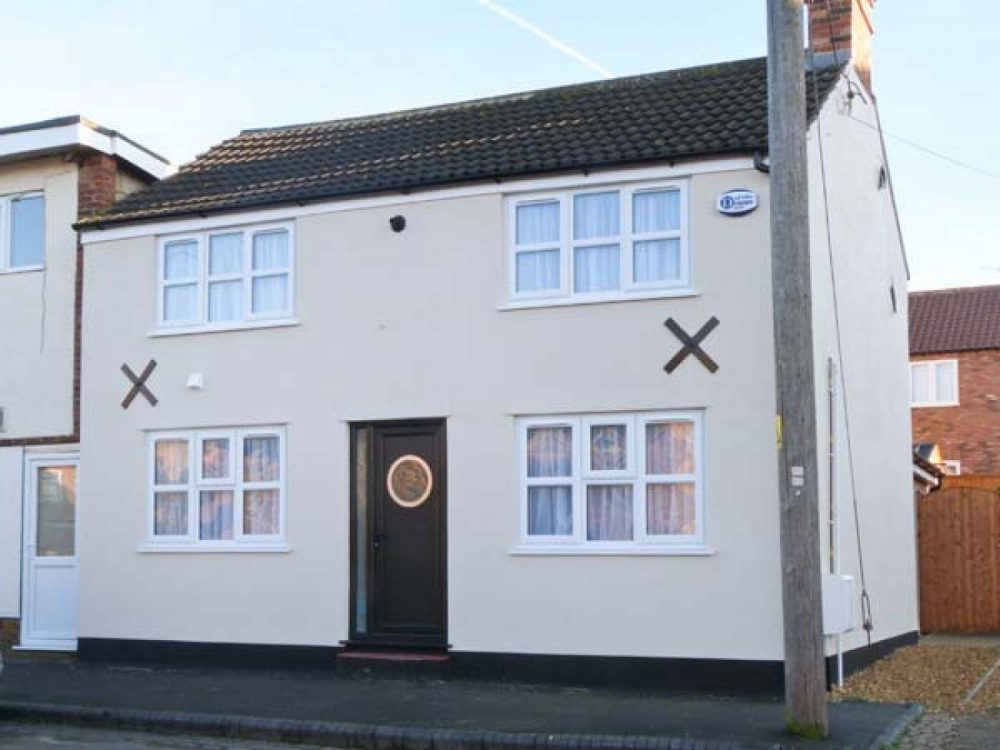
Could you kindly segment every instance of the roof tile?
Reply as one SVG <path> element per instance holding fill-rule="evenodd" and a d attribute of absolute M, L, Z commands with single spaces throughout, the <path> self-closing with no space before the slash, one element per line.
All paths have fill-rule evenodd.
<path fill-rule="evenodd" d="M 1000 349 L 1000 285 L 949 289 L 911 293 L 909 297 L 909 330 L 911 354 L 926 354 L 991 349 Z"/>
<path fill-rule="evenodd" d="M 384 193 L 481 180 L 497 180 L 557 171 L 583 170 L 753 152 L 767 148 L 767 105 L 766 58 L 753 59 L 603 81 L 367 117 L 248 131 L 222 142 L 169 178 L 124 198 L 103 214 L 84 220 L 77 226 L 90 227 L 308 202 L 371 193 Z M 836 84 L 839 68 L 825 68 L 815 73 L 822 101 Z M 810 93 L 808 104 L 812 118 L 814 98 Z"/>

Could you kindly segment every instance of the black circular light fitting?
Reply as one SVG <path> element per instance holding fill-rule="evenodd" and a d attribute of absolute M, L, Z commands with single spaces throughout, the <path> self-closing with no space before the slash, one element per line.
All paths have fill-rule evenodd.
<path fill-rule="evenodd" d="M 406 223 L 405 217 L 397 214 L 389 218 L 389 223 L 392 230 L 397 233 L 401 232 L 405 229 Z"/>

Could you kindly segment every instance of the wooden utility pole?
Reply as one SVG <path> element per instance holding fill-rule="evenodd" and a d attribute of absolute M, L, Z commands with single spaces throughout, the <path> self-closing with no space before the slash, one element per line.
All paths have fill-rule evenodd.
<path fill-rule="evenodd" d="M 777 397 L 777 428 L 779 457 L 780 519 L 787 728 L 805 736 L 826 736 L 828 729 L 822 624 L 818 486 L 818 466 L 812 331 L 806 136 L 806 103 L 802 0 L 768 0 L 768 87 L 773 306 Z"/>

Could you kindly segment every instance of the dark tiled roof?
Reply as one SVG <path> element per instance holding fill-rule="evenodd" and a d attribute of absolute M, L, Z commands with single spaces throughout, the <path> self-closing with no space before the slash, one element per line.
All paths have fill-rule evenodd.
<path fill-rule="evenodd" d="M 81 227 L 113 224 L 307 202 L 361 194 L 395 192 L 459 183 L 556 172 L 749 153 L 767 148 L 767 113 L 766 58 L 759 58 L 603 81 L 360 118 L 247 131 L 216 146 L 171 177 L 123 199 L 104 214 L 81 222 Z M 836 83 L 839 67 L 817 71 L 820 99 L 824 100 Z M 808 100 L 811 118 L 814 99 L 811 91 Z"/>
<path fill-rule="evenodd" d="M 1000 349 L 1000 285 L 995 285 L 910 293 L 909 299 L 909 330 L 911 354 L 925 354 L 990 349 Z"/>

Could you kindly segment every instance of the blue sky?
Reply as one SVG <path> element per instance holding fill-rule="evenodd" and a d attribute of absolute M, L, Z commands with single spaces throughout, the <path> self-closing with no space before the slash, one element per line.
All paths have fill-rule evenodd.
<path fill-rule="evenodd" d="M 0 56 L 8 73 L 0 81 L 0 126 L 78 112 L 122 132 L 181 163 L 244 128 L 338 118 L 589 80 L 598 74 L 472 0 L 141 0 L 38 0 L 6 6 L 0 30 Z M 993 64 L 996 28 L 1000 28 L 1000 2 L 973 0 L 957 5 L 934 0 L 881 0 L 875 10 L 874 83 L 886 131 L 999 175 L 1000 67 Z M 766 46 L 765 0 L 694 2 L 687 0 L 495 0 L 616 74 L 625 75 L 763 54 Z M 1000 282 L 1000 180 L 949 164 L 890 138 L 887 142 L 915 289 Z"/>

